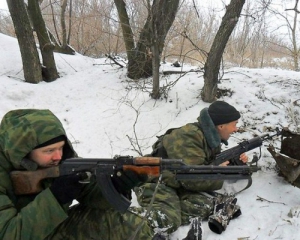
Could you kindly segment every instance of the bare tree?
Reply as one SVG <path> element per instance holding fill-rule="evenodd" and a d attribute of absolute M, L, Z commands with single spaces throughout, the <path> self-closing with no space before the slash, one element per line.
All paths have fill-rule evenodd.
<path fill-rule="evenodd" d="M 55 51 L 63 53 L 74 54 L 74 48 L 78 52 L 82 54 L 94 57 L 104 56 L 105 54 L 109 55 L 114 47 L 119 47 L 119 43 L 117 34 L 118 30 L 118 24 L 114 19 L 116 15 L 113 2 L 109 0 L 81 0 L 83 1 L 73 0 L 68 1 L 66 0 L 59 2 L 52 0 L 43 0 L 44 11 L 44 16 L 47 20 L 47 25 L 57 41 Z M 123 47 L 120 51 L 124 51 Z"/>
<path fill-rule="evenodd" d="M 292 68 L 296 71 L 300 71 L 299 62 L 300 53 L 299 44 L 299 40 L 298 16 L 300 12 L 298 6 L 299 0 L 282 1 L 274 6 L 270 2 L 265 3 L 266 7 L 272 15 L 273 22 L 276 22 L 275 27 L 274 25 L 272 31 L 275 36 L 268 42 L 269 50 L 275 53 L 279 53 L 281 57 L 285 56 L 289 56 L 293 59 L 292 64 Z M 287 5 L 292 5 L 292 7 L 287 7 Z"/>
<path fill-rule="evenodd" d="M 134 80 L 146 77 L 153 77 L 153 87 L 151 95 L 157 99 L 163 90 L 159 85 L 159 73 L 161 58 L 165 63 L 179 61 L 181 66 L 186 63 L 196 65 L 202 70 L 207 59 L 209 50 L 213 51 L 212 44 L 217 33 L 220 29 L 221 22 L 219 6 L 212 5 L 203 9 L 203 2 L 193 1 L 194 5 L 188 0 L 180 1 L 180 7 L 177 7 L 176 15 L 169 29 L 163 23 L 168 18 L 168 23 L 173 19 L 168 17 L 173 10 L 170 4 L 177 4 L 177 1 L 147 0 L 132 0 L 128 1 L 120 0 L 59 0 L 37 0 L 40 4 L 41 12 L 51 40 L 55 45 L 55 51 L 66 53 L 63 48 L 67 47 L 71 53 L 77 52 L 92 57 L 114 56 L 118 55 L 128 57 L 128 76 Z M 247 2 L 247 6 L 243 6 L 243 17 L 238 22 L 231 34 L 224 50 L 219 51 L 217 57 L 223 56 L 222 62 L 224 69 L 228 63 L 232 66 L 259 67 L 276 66 L 297 69 L 298 63 L 298 13 L 298 0 L 281 1 L 282 10 L 269 8 L 264 17 L 262 4 L 270 7 L 274 4 L 274 0 L 254 0 Z M 15 37 L 14 27 L 9 28 L 10 16 L 0 15 L 0 31 Z M 208 74 L 214 65 L 218 65 L 218 60 L 209 65 L 207 60 L 207 69 L 206 80 L 214 75 Z M 289 56 L 293 60 L 279 61 L 273 60 Z M 163 42 L 163 51 L 159 39 L 167 32 L 166 36 Z M 270 26 L 274 22 L 278 23 L 275 30 Z M 221 78 L 221 71 L 214 79 Z M 210 53 L 208 60 L 216 56 Z M 218 51 L 221 47 L 223 40 L 219 42 Z M 44 58 L 42 65 L 46 65 Z M 25 0 L 29 3 L 34 0 Z M 276 15 L 277 20 L 273 21 Z"/>
<path fill-rule="evenodd" d="M 49 82 L 56 80 L 59 76 L 56 66 L 53 53 L 54 48 L 54 44 L 50 40 L 46 26 L 41 13 L 40 7 L 38 1 L 34 0 L 28 0 L 28 10 L 33 26 L 38 38 L 39 44 L 40 49 L 43 61 L 43 69 L 42 67 L 43 79 L 44 81 Z"/>
<path fill-rule="evenodd" d="M 67 30 L 66 21 L 66 12 L 68 4 L 68 0 L 63 0 L 61 4 L 61 10 L 60 19 L 62 36 L 62 40 L 61 44 L 57 45 L 55 50 L 58 52 L 59 52 L 67 54 L 75 54 L 74 48 L 70 47 L 71 30 L 72 20 L 72 6 L 73 0 L 70 0 L 69 9 L 69 26 Z"/>
<path fill-rule="evenodd" d="M 145 77 L 153 76 L 153 66 L 156 72 L 155 75 L 155 81 L 152 96 L 154 98 L 159 98 L 159 80 L 157 75 L 162 51 L 163 51 L 166 36 L 174 20 L 179 6 L 179 0 L 168 1 L 160 0 L 154 0 L 151 6 L 149 0 L 147 2 L 148 16 L 146 22 L 140 32 L 139 39 L 135 44 L 133 32 L 130 26 L 128 14 L 126 8 L 126 3 L 122 0 L 114 0 L 117 8 L 123 34 L 128 60 L 128 77 L 134 79 L 139 79 Z M 153 60 L 153 54 L 157 54 L 156 55 Z"/>
<path fill-rule="evenodd" d="M 293 19 L 292 24 L 288 24 L 289 29 L 291 33 L 292 47 L 290 50 L 294 61 L 294 69 L 295 71 L 299 71 L 299 49 L 297 39 L 297 34 L 298 14 L 300 13 L 298 7 L 299 0 L 295 0 L 295 4 L 293 8 L 291 9 L 286 9 L 286 11 L 292 11 L 294 16 L 293 15 Z"/>
<path fill-rule="evenodd" d="M 24 0 L 7 0 L 7 3 L 15 29 L 15 31 L 18 41 L 20 49 L 22 59 L 24 76 L 26 82 L 33 83 L 39 83 L 42 79 L 42 75 L 41 66 L 32 30 L 30 22 L 25 5 Z"/>
<path fill-rule="evenodd" d="M 299 0 L 294 0 L 294 6 L 291 8 L 285 8 L 285 13 L 282 13 L 278 10 L 270 9 L 274 14 L 285 21 L 285 26 L 284 26 L 287 30 L 290 43 L 290 45 L 286 44 L 282 45 L 282 47 L 288 50 L 290 56 L 292 57 L 294 65 L 294 69 L 295 71 L 299 71 L 300 70 L 299 65 L 299 55 L 300 57 L 298 42 L 298 38 L 299 32 L 297 24 L 298 24 L 298 16 L 300 12 L 298 8 L 298 6 Z M 288 13 L 292 12 L 292 14 L 291 15 Z"/>
<path fill-rule="evenodd" d="M 68 0 L 63 0 L 61 6 L 61 24 L 62 32 L 63 46 L 66 46 L 68 42 L 67 39 L 68 38 L 67 33 L 66 25 L 65 20 L 65 14 L 67 6 L 67 4 Z M 72 3 L 72 0 L 69 2 Z M 70 7 L 70 11 L 71 13 L 71 9 Z"/>
<path fill-rule="evenodd" d="M 217 91 L 218 77 L 222 56 L 227 43 L 230 36 L 237 23 L 241 13 L 245 0 L 231 0 L 230 4 L 226 8 L 226 12 L 222 20 L 221 24 L 212 44 L 211 48 L 209 52 L 207 60 L 204 67 L 204 86 L 201 93 L 202 100 L 206 102 L 213 102 L 216 98 Z"/>

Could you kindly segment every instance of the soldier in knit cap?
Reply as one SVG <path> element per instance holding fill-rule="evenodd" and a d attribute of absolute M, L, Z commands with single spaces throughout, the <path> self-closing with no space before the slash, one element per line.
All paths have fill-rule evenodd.
<path fill-rule="evenodd" d="M 170 233 L 182 225 L 191 224 L 191 228 L 185 240 L 201 239 L 201 226 L 200 222 L 205 219 L 208 219 L 210 229 L 219 234 L 225 230 L 230 220 L 237 217 L 241 214 L 240 208 L 236 203 L 237 199 L 233 196 L 223 196 L 212 191 L 222 189 L 223 181 L 215 181 L 207 180 L 201 181 L 185 180 L 177 181 L 171 172 L 164 172 L 162 183 L 158 186 L 153 205 L 153 208 L 159 208 L 164 219 L 158 227 L 162 228 L 166 233 Z M 216 101 L 207 108 L 202 109 L 196 123 L 189 123 L 179 128 L 170 129 L 155 142 L 151 156 L 158 156 L 163 158 L 178 159 L 183 159 L 186 164 L 195 165 L 210 165 L 221 150 L 221 143 L 228 144 L 227 139 L 238 130 L 237 125 L 238 121 L 241 116 L 239 112 L 231 105 L 223 101 Z M 141 206 L 147 206 L 150 202 L 152 194 L 153 196 L 157 178 L 150 182 L 146 183 L 139 187 L 135 188 L 138 201 Z M 248 157 L 243 153 L 239 159 L 246 164 Z M 230 161 L 226 161 L 222 165 L 227 166 Z M 208 195 L 207 192 L 213 192 L 213 195 Z"/>

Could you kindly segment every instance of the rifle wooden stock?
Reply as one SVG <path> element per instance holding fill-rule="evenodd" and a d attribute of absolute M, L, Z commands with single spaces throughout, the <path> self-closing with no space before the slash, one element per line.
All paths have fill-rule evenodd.
<path fill-rule="evenodd" d="M 39 169 L 35 171 L 12 171 L 10 175 L 12 182 L 15 194 L 17 195 L 34 194 L 35 194 L 43 190 L 41 183 L 42 180 L 48 178 L 54 178 L 59 176 L 59 168 L 60 167 L 57 166 L 48 168 L 40 169 Z"/>

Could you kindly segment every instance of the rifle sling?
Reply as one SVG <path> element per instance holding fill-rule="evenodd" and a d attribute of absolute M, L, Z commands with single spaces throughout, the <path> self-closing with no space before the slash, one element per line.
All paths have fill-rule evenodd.
<path fill-rule="evenodd" d="M 252 185 L 252 178 L 250 174 L 248 177 L 248 182 L 246 186 L 247 187 L 245 187 L 241 190 L 236 193 L 237 194 L 238 194 L 247 189 Z"/>
<path fill-rule="evenodd" d="M 222 193 L 211 191 L 207 191 L 205 192 L 201 192 L 201 194 L 210 197 L 208 196 L 213 197 L 217 197 L 219 195 L 225 195 Z M 233 194 L 236 195 L 249 188 L 252 184 L 252 177 L 250 176 L 246 179 L 248 179 L 248 183 L 247 183 L 246 187 L 245 187 L 239 191 Z"/>

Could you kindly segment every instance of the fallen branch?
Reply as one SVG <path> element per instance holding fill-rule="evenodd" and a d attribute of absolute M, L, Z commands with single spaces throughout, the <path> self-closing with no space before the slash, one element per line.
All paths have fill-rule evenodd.
<path fill-rule="evenodd" d="M 114 63 L 122 68 L 126 67 L 124 66 L 117 61 L 116 58 L 108 54 L 105 54 L 106 57 L 114 62 Z"/>
<path fill-rule="evenodd" d="M 259 196 L 258 195 L 256 200 L 263 201 L 261 202 L 265 201 L 271 203 L 276 203 L 286 205 L 285 203 L 272 201 L 266 199 Z"/>
<path fill-rule="evenodd" d="M 170 71 L 172 70 L 168 71 L 162 71 L 162 74 L 165 75 L 177 74 L 181 74 L 185 73 L 184 74 L 192 72 L 203 72 L 203 70 L 201 69 L 197 70 L 193 70 L 185 71 Z"/>

